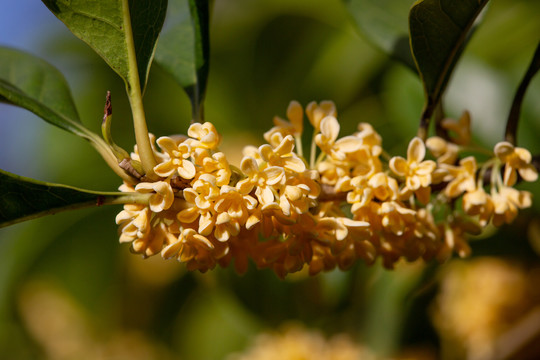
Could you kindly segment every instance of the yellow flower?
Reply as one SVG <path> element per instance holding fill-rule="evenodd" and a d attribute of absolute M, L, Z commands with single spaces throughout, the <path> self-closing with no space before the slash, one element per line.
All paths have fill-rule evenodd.
<path fill-rule="evenodd" d="M 314 133 L 318 133 L 320 130 L 320 124 L 323 118 L 327 116 L 331 116 L 336 117 L 337 113 L 335 104 L 331 101 L 322 101 L 319 105 L 315 102 L 310 102 L 306 107 L 306 113 L 309 120 L 311 124 L 314 128 Z"/>
<path fill-rule="evenodd" d="M 372 155 L 375 148 L 370 148 L 366 146 L 362 145 L 359 149 L 351 153 L 347 154 L 346 164 L 350 166 L 352 176 L 361 176 L 370 177 L 377 173 L 382 171 L 382 164 L 378 156 Z"/>
<path fill-rule="evenodd" d="M 462 204 L 463 208 L 467 215 L 475 216 L 478 215 L 479 217 L 479 224 L 485 227 L 490 220 L 493 214 L 494 206 L 490 196 L 485 192 L 483 188 L 477 188 L 473 191 L 469 191 L 463 196 L 463 200 Z"/>
<path fill-rule="evenodd" d="M 159 253 L 162 249 L 164 244 L 168 241 L 176 237 L 168 231 L 167 227 L 163 222 L 159 222 L 158 225 L 153 227 L 145 236 L 136 239 L 132 242 L 131 249 L 133 253 L 141 254 L 145 257 L 149 257 Z"/>
<path fill-rule="evenodd" d="M 447 141 L 442 138 L 437 136 L 434 136 L 427 139 L 425 144 L 432 154 L 436 157 L 439 164 L 447 164 L 454 165 L 458 157 L 458 153 L 459 149 L 458 145 Z"/>
<path fill-rule="evenodd" d="M 368 179 L 363 176 L 356 176 L 349 181 L 350 186 L 343 188 L 347 190 L 347 203 L 352 204 L 351 208 L 351 212 L 355 213 L 359 211 L 358 210 L 371 204 L 374 194 L 373 189 L 368 184 Z"/>
<path fill-rule="evenodd" d="M 188 130 L 188 135 L 192 138 L 185 141 L 193 147 L 197 147 L 211 150 L 215 150 L 219 145 L 221 141 L 221 135 L 217 131 L 213 124 L 209 122 L 202 123 L 195 123 L 190 126 Z"/>
<path fill-rule="evenodd" d="M 367 349 L 360 345 L 353 342 L 347 335 L 343 334 L 334 335 L 331 339 L 326 339 L 319 331 L 309 330 L 297 325 L 288 325 L 284 330 L 279 333 L 264 333 L 257 336 L 253 345 L 243 354 L 234 354 L 227 360 L 301 360 L 373 360 L 376 358 Z"/>
<path fill-rule="evenodd" d="M 151 210 L 156 213 L 165 210 L 169 209 L 173 203 L 174 199 L 174 194 L 172 189 L 169 183 L 162 181 L 152 182 L 154 183 L 142 182 L 136 185 L 135 190 L 141 193 L 154 193 L 150 196 L 149 205 Z"/>
<path fill-rule="evenodd" d="M 264 237 L 268 238 L 272 236 L 279 235 L 280 231 L 284 229 L 282 225 L 293 225 L 297 220 L 289 216 L 284 215 L 280 207 L 275 201 L 271 203 L 259 206 L 252 211 L 246 222 L 246 229 L 250 230 L 254 229 L 257 224 L 261 232 Z"/>
<path fill-rule="evenodd" d="M 457 135 L 453 140 L 454 143 L 461 145 L 466 145 L 470 143 L 471 136 L 470 127 L 470 114 L 468 111 L 464 111 L 462 115 L 458 121 L 450 118 L 443 119 L 441 122 L 441 125 L 444 129 L 452 131 Z"/>
<path fill-rule="evenodd" d="M 504 223 L 511 223 L 517 215 L 518 209 L 523 209 L 531 206 L 532 202 L 532 196 L 530 192 L 517 190 L 510 187 L 504 186 L 499 189 L 499 192 L 493 192 L 491 197 L 494 205 L 493 224 L 496 226 L 500 226 Z"/>
<path fill-rule="evenodd" d="M 426 152 L 424 144 L 420 138 L 414 137 L 409 144 L 407 154 L 407 160 L 399 156 L 395 156 L 390 160 L 389 165 L 390 169 L 397 175 L 406 178 L 405 186 L 406 190 L 415 191 L 423 187 L 428 187 L 431 183 L 431 173 L 436 169 L 436 164 L 434 161 L 428 160 L 423 161 Z"/>
<path fill-rule="evenodd" d="M 217 185 L 216 181 L 216 177 L 210 174 L 203 174 L 192 184 L 192 188 L 187 188 L 183 190 L 184 197 L 188 202 L 193 203 L 197 206 L 197 208 L 205 210 L 211 208 L 215 199 L 219 196 L 220 191 Z"/>
<path fill-rule="evenodd" d="M 383 201 L 392 200 L 396 200 L 399 192 L 397 181 L 393 178 L 384 173 L 380 172 L 370 177 L 367 184 L 373 191 L 373 195 L 379 200 Z"/>
<path fill-rule="evenodd" d="M 394 201 L 388 201 L 382 203 L 378 213 L 382 217 L 381 222 L 382 226 L 390 232 L 395 235 L 399 236 L 403 235 L 410 225 L 415 223 L 415 216 L 416 212 L 413 210 L 405 207 L 398 202 Z"/>
<path fill-rule="evenodd" d="M 185 200 L 188 204 L 187 208 L 180 211 L 177 215 L 177 219 L 184 224 L 191 224 L 199 218 L 199 224 L 198 231 L 200 234 L 205 236 L 210 234 L 214 228 L 215 220 L 213 209 L 214 204 L 220 194 L 220 190 L 217 186 L 215 176 L 208 174 L 202 174 L 197 180 L 193 182 L 192 188 L 187 188 L 183 190 L 183 195 Z"/>
<path fill-rule="evenodd" d="M 532 157 L 529 151 L 523 148 L 515 147 L 509 142 L 504 141 L 496 144 L 494 151 L 495 154 L 505 165 L 503 180 L 506 186 L 513 186 L 517 180 L 517 172 L 526 181 L 537 181 L 538 175 L 536 168 L 531 163 Z"/>
<path fill-rule="evenodd" d="M 154 172 L 158 175 L 164 177 L 168 177 L 177 172 L 179 176 L 185 179 L 191 179 L 195 176 L 196 172 L 194 164 L 189 159 L 191 155 L 191 147 L 185 143 L 178 143 L 173 139 L 169 137 L 160 137 L 157 141 L 157 143 L 167 156 L 163 161 L 154 167 Z"/>
<path fill-rule="evenodd" d="M 336 185 L 339 181 L 344 179 L 348 174 L 348 170 L 344 167 L 339 165 L 332 161 L 325 160 L 320 162 L 316 165 L 317 171 L 320 175 L 320 179 L 322 184 L 331 185 Z"/>
<path fill-rule="evenodd" d="M 376 132 L 371 124 L 367 123 L 359 123 L 358 128 L 358 132 L 354 133 L 354 136 L 362 140 L 362 144 L 370 149 L 372 156 L 379 156 L 382 152 L 382 139 L 380 135 Z"/>
<path fill-rule="evenodd" d="M 354 152 L 360 149 L 362 145 L 362 142 L 360 138 L 353 136 L 347 136 L 337 140 L 339 134 L 340 126 L 336 118 L 332 116 L 327 116 L 320 121 L 320 133 L 316 135 L 315 142 L 323 152 L 338 160 L 345 160 L 348 153 Z"/>
<path fill-rule="evenodd" d="M 275 196 L 272 190 L 272 185 L 278 183 L 284 178 L 284 170 L 277 166 L 266 167 L 263 171 L 259 171 L 259 167 L 256 160 L 253 157 L 245 156 L 241 163 L 241 171 L 248 177 L 236 183 L 236 188 L 244 195 L 250 194 L 255 187 L 255 194 L 262 205 L 266 205 L 271 203 L 275 203 Z"/>
<path fill-rule="evenodd" d="M 281 142 L 279 145 L 273 148 L 271 145 L 265 144 L 259 147 L 260 157 L 271 166 L 277 166 L 300 174 L 306 170 L 305 164 L 299 156 L 293 152 L 295 143 L 294 139 L 291 135 L 287 135 Z"/>
<path fill-rule="evenodd" d="M 340 241 L 345 239 L 348 236 L 350 227 L 357 228 L 367 228 L 371 225 L 365 221 L 360 221 L 352 220 L 348 218 L 344 217 L 339 217 L 324 217 L 317 220 L 316 230 L 319 234 L 318 239 L 323 240 L 325 239 L 329 241 L 336 240 Z"/>
<path fill-rule="evenodd" d="M 492 359 L 501 356 L 501 341 L 509 335 L 509 331 L 520 328 L 529 315 L 537 304 L 532 298 L 538 298 L 530 293 L 537 289 L 538 276 L 527 271 L 523 265 L 499 258 L 480 257 L 465 261 L 452 261 L 443 269 L 444 273 L 440 274 L 441 281 L 439 293 L 431 307 L 432 320 L 443 342 L 443 347 L 449 349 L 450 357 L 468 359 Z M 512 355 L 508 357 L 521 357 Z"/>
<path fill-rule="evenodd" d="M 476 190 L 476 172 L 477 168 L 476 159 L 470 156 L 460 160 L 459 166 L 455 166 L 446 164 L 441 164 L 440 166 L 447 171 L 448 177 L 453 180 L 449 182 L 444 190 L 445 194 L 448 198 L 454 198 L 460 195 L 464 192 L 470 192 Z"/>
<path fill-rule="evenodd" d="M 226 157 L 224 153 L 218 152 L 211 154 L 205 149 L 201 149 L 201 151 L 197 151 L 196 154 L 195 163 L 198 167 L 198 171 L 201 175 L 204 173 L 214 175 L 216 178 L 216 184 L 219 186 L 223 186 L 229 184 L 232 173 L 229 164 Z"/>
<path fill-rule="evenodd" d="M 220 241 L 226 241 L 232 236 L 237 236 L 246 222 L 252 210 L 255 209 L 258 204 L 256 200 L 252 196 L 246 195 L 242 195 L 236 188 L 229 186 L 223 186 L 220 190 L 221 194 L 213 207 L 217 214 L 215 224 L 214 236 Z"/>
<path fill-rule="evenodd" d="M 445 226 L 444 232 L 444 236 L 445 244 L 448 249 L 454 250 L 462 259 L 470 255 L 471 251 L 470 247 L 466 240 L 465 233 L 465 229 L 457 224 L 450 224 L 447 226 Z M 445 259 L 439 259 L 442 260 L 447 260 Z M 444 252 L 444 250 L 441 251 Z"/>
<path fill-rule="evenodd" d="M 150 230 L 150 209 L 145 205 L 125 204 L 123 210 L 115 217 L 116 224 L 120 225 L 119 229 L 120 233 L 120 243 L 131 242 L 136 239 L 144 237 Z"/>
<path fill-rule="evenodd" d="M 292 214 L 302 214 L 307 212 L 311 208 L 317 205 L 317 201 L 316 200 L 320 193 L 320 187 L 316 181 L 317 173 L 313 171 L 306 171 L 305 174 L 299 175 L 289 178 L 284 188 L 280 189 L 279 205 L 284 215 L 288 216 Z"/>
<path fill-rule="evenodd" d="M 267 142 L 273 146 L 278 146 L 286 135 L 291 135 L 296 138 L 301 136 L 303 129 L 303 107 L 296 101 L 291 101 L 287 110 L 287 118 L 291 121 L 289 122 L 276 116 L 273 120 L 275 126 L 264 134 L 264 137 Z"/>
<path fill-rule="evenodd" d="M 175 257 L 180 261 L 187 263 L 188 269 L 192 270 L 197 269 L 205 271 L 214 267 L 216 263 L 216 258 L 214 253 L 215 245 L 206 237 L 200 234 L 192 228 L 185 228 L 181 233 L 176 241 L 169 244 L 162 249 L 161 254 L 163 258 L 167 259 Z M 223 256 L 224 256 L 226 252 L 223 254 L 217 254 Z"/>

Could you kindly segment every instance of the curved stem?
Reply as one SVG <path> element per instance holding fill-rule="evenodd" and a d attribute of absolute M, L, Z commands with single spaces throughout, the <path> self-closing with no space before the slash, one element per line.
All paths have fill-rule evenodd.
<path fill-rule="evenodd" d="M 516 145 L 517 139 L 517 129 L 521 111 L 521 107 L 525 94 L 527 88 L 535 74 L 540 70 L 540 42 L 539 42 L 532 60 L 516 92 L 506 124 L 505 135 L 505 140 L 511 143 L 512 145 Z"/>
<path fill-rule="evenodd" d="M 310 152 L 310 160 L 309 165 L 311 169 L 314 169 L 315 165 L 316 150 L 316 146 L 315 139 L 317 132 L 314 131 L 314 133 L 312 137 Z"/>

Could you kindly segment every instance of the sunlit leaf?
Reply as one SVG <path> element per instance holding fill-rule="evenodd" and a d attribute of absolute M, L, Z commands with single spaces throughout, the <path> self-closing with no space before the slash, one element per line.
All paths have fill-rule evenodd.
<path fill-rule="evenodd" d="M 193 116 L 193 121 L 203 121 L 202 104 L 204 99 L 207 81 L 209 65 L 209 6 L 208 1 L 186 0 L 176 0 L 175 4 L 177 9 L 177 14 L 172 14 L 175 22 L 162 34 L 156 54 L 156 60 L 186 91 L 192 102 Z"/>
<path fill-rule="evenodd" d="M 100 192 L 78 189 L 70 186 L 47 183 L 9 173 L 0 169 L 0 228 L 20 222 L 63 211 L 100 205 L 144 201 L 144 196 L 138 194 L 107 192 Z"/>
<path fill-rule="evenodd" d="M 9 48 L 0 48 L 0 100 L 26 109 L 36 114 L 46 121 L 65 130 L 84 137 L 88 137 L 89 132 L 80 122 L 79 117 L 72 98 L 70 90 L 62 74 L 55 68 L 44 60 L 22 51 Z"/>
<path fill-rule="evenodd" d="M 5 83 L 23 93 L 27 96 L 35 101 L 46 105 L 51 109 L 69 119 L 79 122 L 79 117 L 68 85 L 63 75 L 53 66 L 44 60 L 26 52 L 16 49 L 4 47 L 0 47 L 0 79 Z M 2 93 L 5 98 L 7 96 Z"/>
<path fill-rule="evenodd" d="M 69 28 L 71 32 L 91 46 L 109 65 L 116 72 L 129 84 L 131 76 L 129 72 L 138 70 L 141 88 L 143 90 L 146 82 L 157 39 L 164 21 L 167 5 L 167 0 L 105 0 L 83 1 L 42 0 L 45 5 Z M 136 56 L 136 67 L 129 64 L 132 55 Z"/>
<path fill-rule="evenodd" d="M 411 40 L 411 49 L 425 88 L 427 103 L 423 118 L 429 117 L 438 103 L 456 63 L 463 50 L 469 33 L 476 19 L 489 0 L 420 0 L 415 3 L 411 9 L 409 16 L 409 25 Z"/>
<path fill-rule="evenodd" d="M 402 62 L 413 70 L 417 70 L 413 60 L 409 44 L 408 17 L 408 13 L 413 1 L 409 0 L 344 0 L 361 34 L 365 36 L 368 40 L 392 57 Z"/>

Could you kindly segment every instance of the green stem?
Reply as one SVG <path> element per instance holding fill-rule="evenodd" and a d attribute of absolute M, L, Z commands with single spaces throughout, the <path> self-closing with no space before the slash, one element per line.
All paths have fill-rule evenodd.
<path fill-rule="evenodd" d="M 303 151 L 301 135 L 296 135 L 295 137 L 295 141 L 296 151 L 298 155 L 302 158 L 303 158 Z"/>
<path fill-rule="evenodd" d="M 132 31 L 128 0 L 122 0 L 123 6 L 123 16 L 128 52 L 128 60 L 129 72 L 126 87 L 132 112 L 137 146 L 142 165 L 147 177 L 151 179 L 157 179 L 153 169 L 157 164 L 148 134 L 148 130 L 146 122 L 142 99 L 142 95 L 134 42 Z"/>
<path fill-rule="evenodd" d="M 316 151 L 316 147 L 315 138 L 317 133 L 315 130 L 312 138 L 310 153 L 310 160 L 309 164 L 311 169 L 314 169 L 315 165 Z"/>

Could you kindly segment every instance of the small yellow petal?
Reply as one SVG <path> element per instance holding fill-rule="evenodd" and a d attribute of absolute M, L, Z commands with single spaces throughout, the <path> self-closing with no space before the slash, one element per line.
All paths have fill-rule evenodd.
<path fill-rule="evenodd" d="M 321 120 L 320 129 L 322 135 L 324 136 L 325 142 L 330 143 L 334 143 L 337 138 L 339 134 L 340 126 L 336 118 L 332 116 L 327 116 Z"/>
<path fill-rule="evenodd" d="M 528 165 L 524 167 L 519 169 L 518 171 L 520 175 L 525 181 L 532 182 L 536 181 L 538 178 L 538 173 L 536 169 L 533 165 L 528 164 Z"/>
<path fill-rule="evenodd" d="M 420 162 L 424 159 L 425 155 L 425 146 L 421 139 L 417 137 L 414 137 L 409 144 L 407 152 L 407 160 L 410 162 Z"/>
<path fill-rule="evenodd" d="M 511 143 L 504 141 L 497 143 L 494 148 L 494 152 L 497 157 L 504 161 L 507 156 L 511 155 L 514 151 L 514 147 Z"/>
<path fill-rule="evenodd" d="M 187 160 L 182 160 L 182 166 L 177 168 L 177 171 L 180 176 L 185 179 L 191 179 L 195 177 L 196 173 L 196 169 L 194 165 L 191 161 Z"/>
<path fill-rule="evenodd" d="M 407 162 L 404 158 L 399 156 L 395 156 L 390 159 L 389 166 L 392 171 L 397 175 L 400 176 L 406 176 L 408 172 L 409 167 Z"/>

